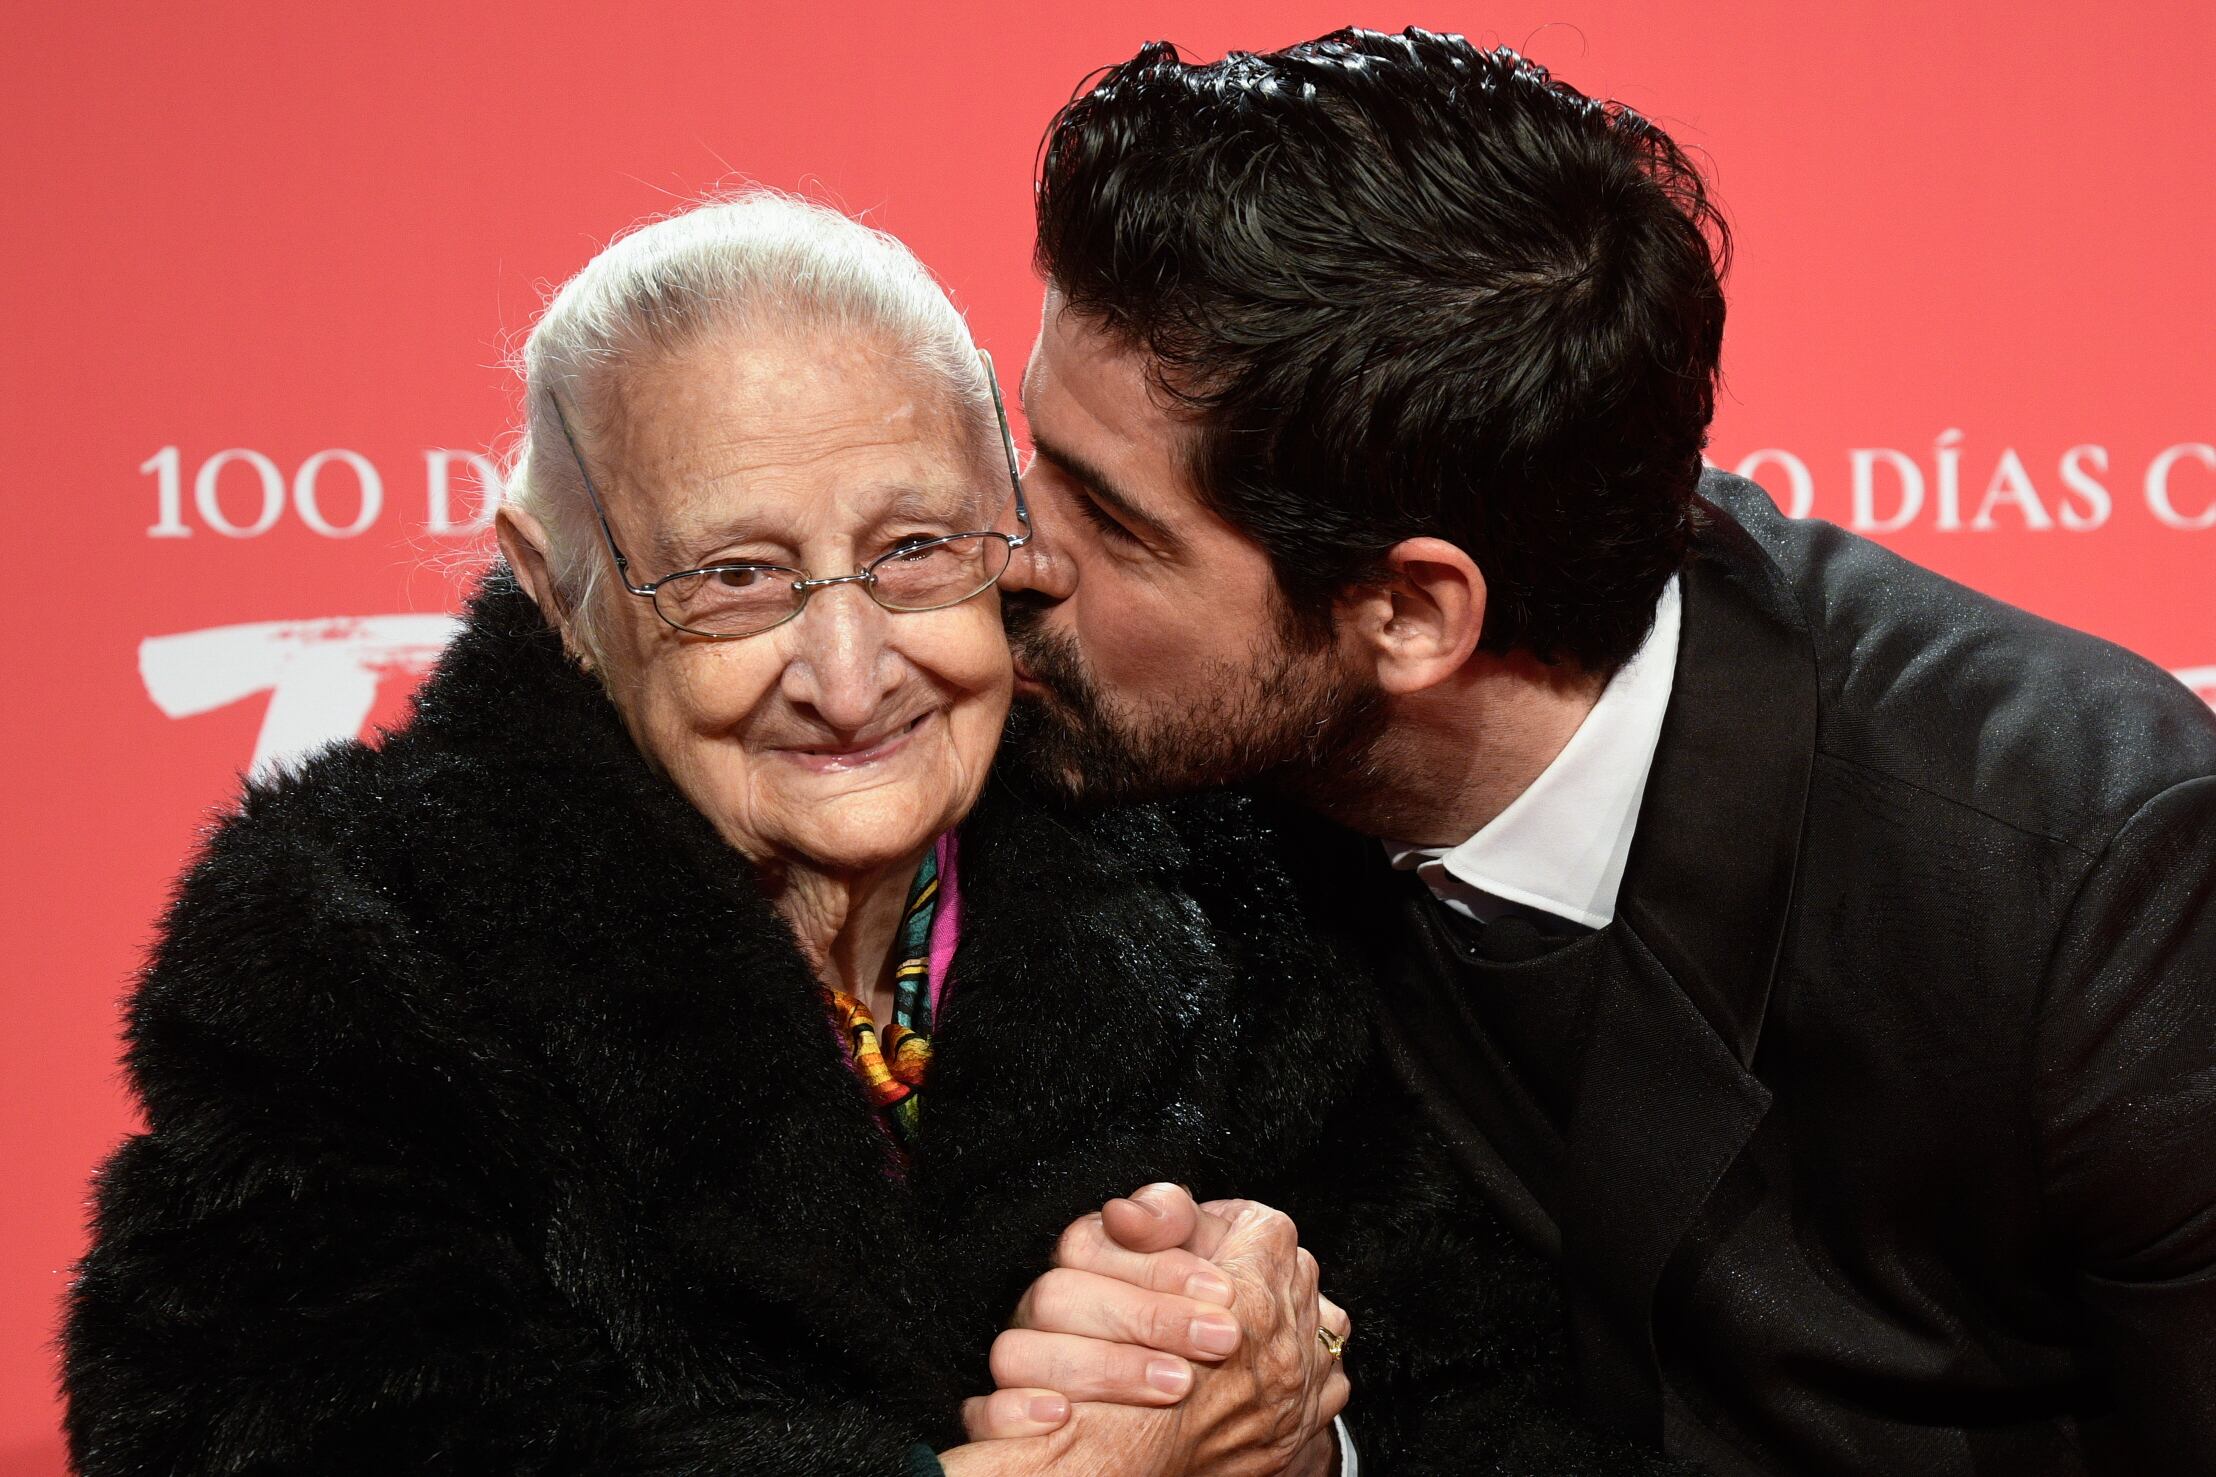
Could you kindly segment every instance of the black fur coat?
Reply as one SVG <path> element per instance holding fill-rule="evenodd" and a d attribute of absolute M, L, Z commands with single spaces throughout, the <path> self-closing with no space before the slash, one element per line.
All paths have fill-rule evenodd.
<path fill-rule="evenodd" d="M 1372 1075 L 1367 985 L 1300 926 L 1250 810 L 1231 798 L 1077 819 L 1038 807 L 998 780 L 963 829 L 964 934 L 940 1028 L 920 1150 L 900 1181 L 791 936 L 707 822 L 643 763 L 596 685 L 565 659 L 525 595 L 496 575 L 404 728 L 377 749 L 347 745 L 246 796 L 185 879 L 129 1018 L 128 1067 L 148 1123 L 106 1165 L 65 1339 L 73 1459 L 86 1474 L 899 1474 L 914 1443 L 955 1444 L 959 1400 L 990 1388 L 986 1350 L 1063 1225 L 1111 1196 L 1162 1178 L 1291 1209 L 1355 1324 L 1351 1419 L 1369 1472 L 1614 1472 L 1650 1465 L 1551 1414 L 1561 1378 L 1555 1295 L 1547 1275 L 1456 1188 L 1398 1092 Z"/>

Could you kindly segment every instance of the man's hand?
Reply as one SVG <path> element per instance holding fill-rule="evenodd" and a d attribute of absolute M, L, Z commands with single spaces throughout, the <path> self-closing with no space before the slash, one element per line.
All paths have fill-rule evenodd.
<path fill-rule="evenodd" d="M 964 1415 L 973 1440 L 1020 1437 L 1039 1430 L 1024 1421 L 1039 1390 L 1060 1390 L 1081 1404 L 1052 1444 L 1073 1458 L 1106 1440 L 1122 1449 L 1116 1472 L 1329 1473 L 1337 1455 L 1329 1424 L 1347 1402 L 1347 1381 L 1316 1335 L 1320 1325 L 1344 1337 L 1350 1330 L 1344 1313 L 1317 1293 L 1319 1271 L 1288 1217 L 1250 1201 L 1195 1203 L 1180 1187 L 1156 1184 L 1073 1224 L 1058 1243 L 1054 1269 L 1033 1286 L 992 1352 L 998 1394 L 969 1402 Z M 1100 1408 L 1100 1404 L 1169 1409 L 1162 1421 L 1138 1422 Z"/>
<path fill-rule="evenodd" d="M 1239 1348 L 1244 1335 L 1233 1311 L 1234 1291 L 1231 1279 L 1201 1252 L 1176 1244 L 1191 1241 L 1214 1251 L 1228 1226 L 1202 1214 L 1177 1187 L 1148 1187 L 1138 1199 L 1117 1201 L 1065 1229 L 1055 1251 L 1054 1266 L 1028 1289 L 992 1352 L 992 1368 L 999 1386 L 1034 1386 L 1061 1391 L 1072 1399 L 1159 1407 L 1178 1403 L 1192 1387 L 1195 1363 L 1218 1363 Z M 1106 1228 L 1112 1222 L 1124 1228 L 1138 1249 L 1121 1242 Z"/>

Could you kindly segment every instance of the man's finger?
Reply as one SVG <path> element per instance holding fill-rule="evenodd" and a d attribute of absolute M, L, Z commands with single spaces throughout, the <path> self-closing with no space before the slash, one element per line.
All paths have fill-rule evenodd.
<path fill-rule="evenodd" d="M 1158 1183 L 1141 1187 L 1130 1196 L 1108 1201 L 1101 1213 L 1106 1231 L 1117 1243 L 1132 1251 L 1153 1252 L 1184 1246 L 1195 1234 L 1199 1212 L 1189 1193 L 1181 1185 Z"/>
<path fill-rule="evenodd" d="M 1213 1258 L 1232 1225 L 1232 1216 L 1238 1209 L 1254 1204 L 1246 1201 L 1213 1201 L 1194 1207 L 1189 1192 L 1179 1185 L 1161 1183 L 1143 1187 L 1131 1196 L 1109 1202 L 1098 1215 L 1112 1239 L 1131 1250 L 1150 1250 L 1179 1245 L 1203 1258 Z M 1182 1240 L 1170 1241 L 1169 1237 L 1183 1232 Z"/>
<path fill-rule="evenodd" d="M 970 1441 L 983 1441 L 1039 1436 L 1059 1429 L 1070 1419 L 1070 1401 L 1056 1390 L 1029 1388 L 1005 1388 L 986 1396 L 969 1398 L 962 1406 L 963 1425 Z"/>
<path fill-rule="evenodd" d="M 995 1383 L 1003 1389 L 1019 1388 L 1056 1390 L 1071 1400 L 1155 1407 L 1176 1405 L 1192 1388 L 1193 1368 L 1185 1359 L 1147 1348 L 1021 1328 L 1002 1331 L 991 1348 L 990 1363 Z"/>
<path fill-rule="evenodd" d="M 1150 1253 L 1128 1250 L 1107 1234 L 1102 1215 L 1096 1213 L 1071 1224 L 1060 1237 L 1054 1255 L 1054 1265 L 1109 1277 L 1158 1293 L 1175 1293 L 1221 1307 L 1231 1307 L 1233 1300 L 1231 1281 L 1202 1255 L 1181 1247 Z"/>
<path fill-rule="evenodd" d="M 1224 1306 L 1200 1301 L 1174 1293 L 1154 1292 L 1111 1277 L 1059 1266 L 1038 1277 L 1020 1300 L 1013 1319 L 1015 1327 L 1150 1348 L 1201 1362 L 1215 1362 L 1235 1351 L 1241 1341 L 1240 1325 Z"/>
<path fill-rule="evenodd" d="M 1149 1251 L 1178 1246 L 1211 1259 L 1232 1227 L 1232 1217 L 1216 1207 L 1247 1207 L 1253 1202 L 1224 1201 L 1195 1206 L 1186 1188 L 1164 1182 L 1143 1187 L 1130 1196 L 1106 1203 L 1100 1216 L 1110 1237 L 1130 1250 Z"/>

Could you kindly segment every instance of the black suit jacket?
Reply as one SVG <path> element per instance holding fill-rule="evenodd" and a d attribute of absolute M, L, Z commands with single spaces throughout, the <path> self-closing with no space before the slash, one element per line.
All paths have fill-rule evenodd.
<path fill-rule="evenodd" d="M 1562 1260 L 1589 1411 L 1726 1473 L 2216 1473 L 2216 718 L 2164 673 L 2113 647 L 1990 601 L 1826 524 L 1786 520 L 1753 484 L 1714 473 L 1704 483 L 1704 526 L 1685 578 L 1685 623 L 1673 694 L 1613 926 L 1588 941 L 1608 978 L 1575 1079 L 1555 1216 L 1535 1216 L 1488 1137 L 1475 1053 L 1454 1063 L 1453 1029 L 1387 992 L 1402 1070 L 1452 1138 L 1464 1167 Z M 1381 890 L 1356 912 L 1376 949 L 1408 949 L 1406 901 Z M 1384 889 L 1375 842 L 1339 856 Z"/>

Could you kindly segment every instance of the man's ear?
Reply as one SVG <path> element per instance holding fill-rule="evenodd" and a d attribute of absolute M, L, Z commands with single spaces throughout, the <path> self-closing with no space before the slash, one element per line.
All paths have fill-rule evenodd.
<path fill-rule="evenodd" d="M 1409 695 L 1434 687 L 1459 671 L 1476 651 L 1483 628 L 1487 597 L 1485 580 L 1472 558 L 1456 545 L 1434 538 L 1415 538 L 1394 545 L 1385 555 L 1386 578 L 1357 592 L 1341 605 L 1341 629 L 1351 631 L 1374 663 L 1378 684 L 1389 695 Z"/>
<path fill-rule="evenodd" d="M 561 636 L 566 649 L 583 662 L 583 653 L 570 632 L 568 612 L 562 601 L 548 561 L 548 538 L 542 525 L 530 512 L 507 502 L 500 507 L 495 518 L 496 537 L 503 556 L 548 623 Z"/>

